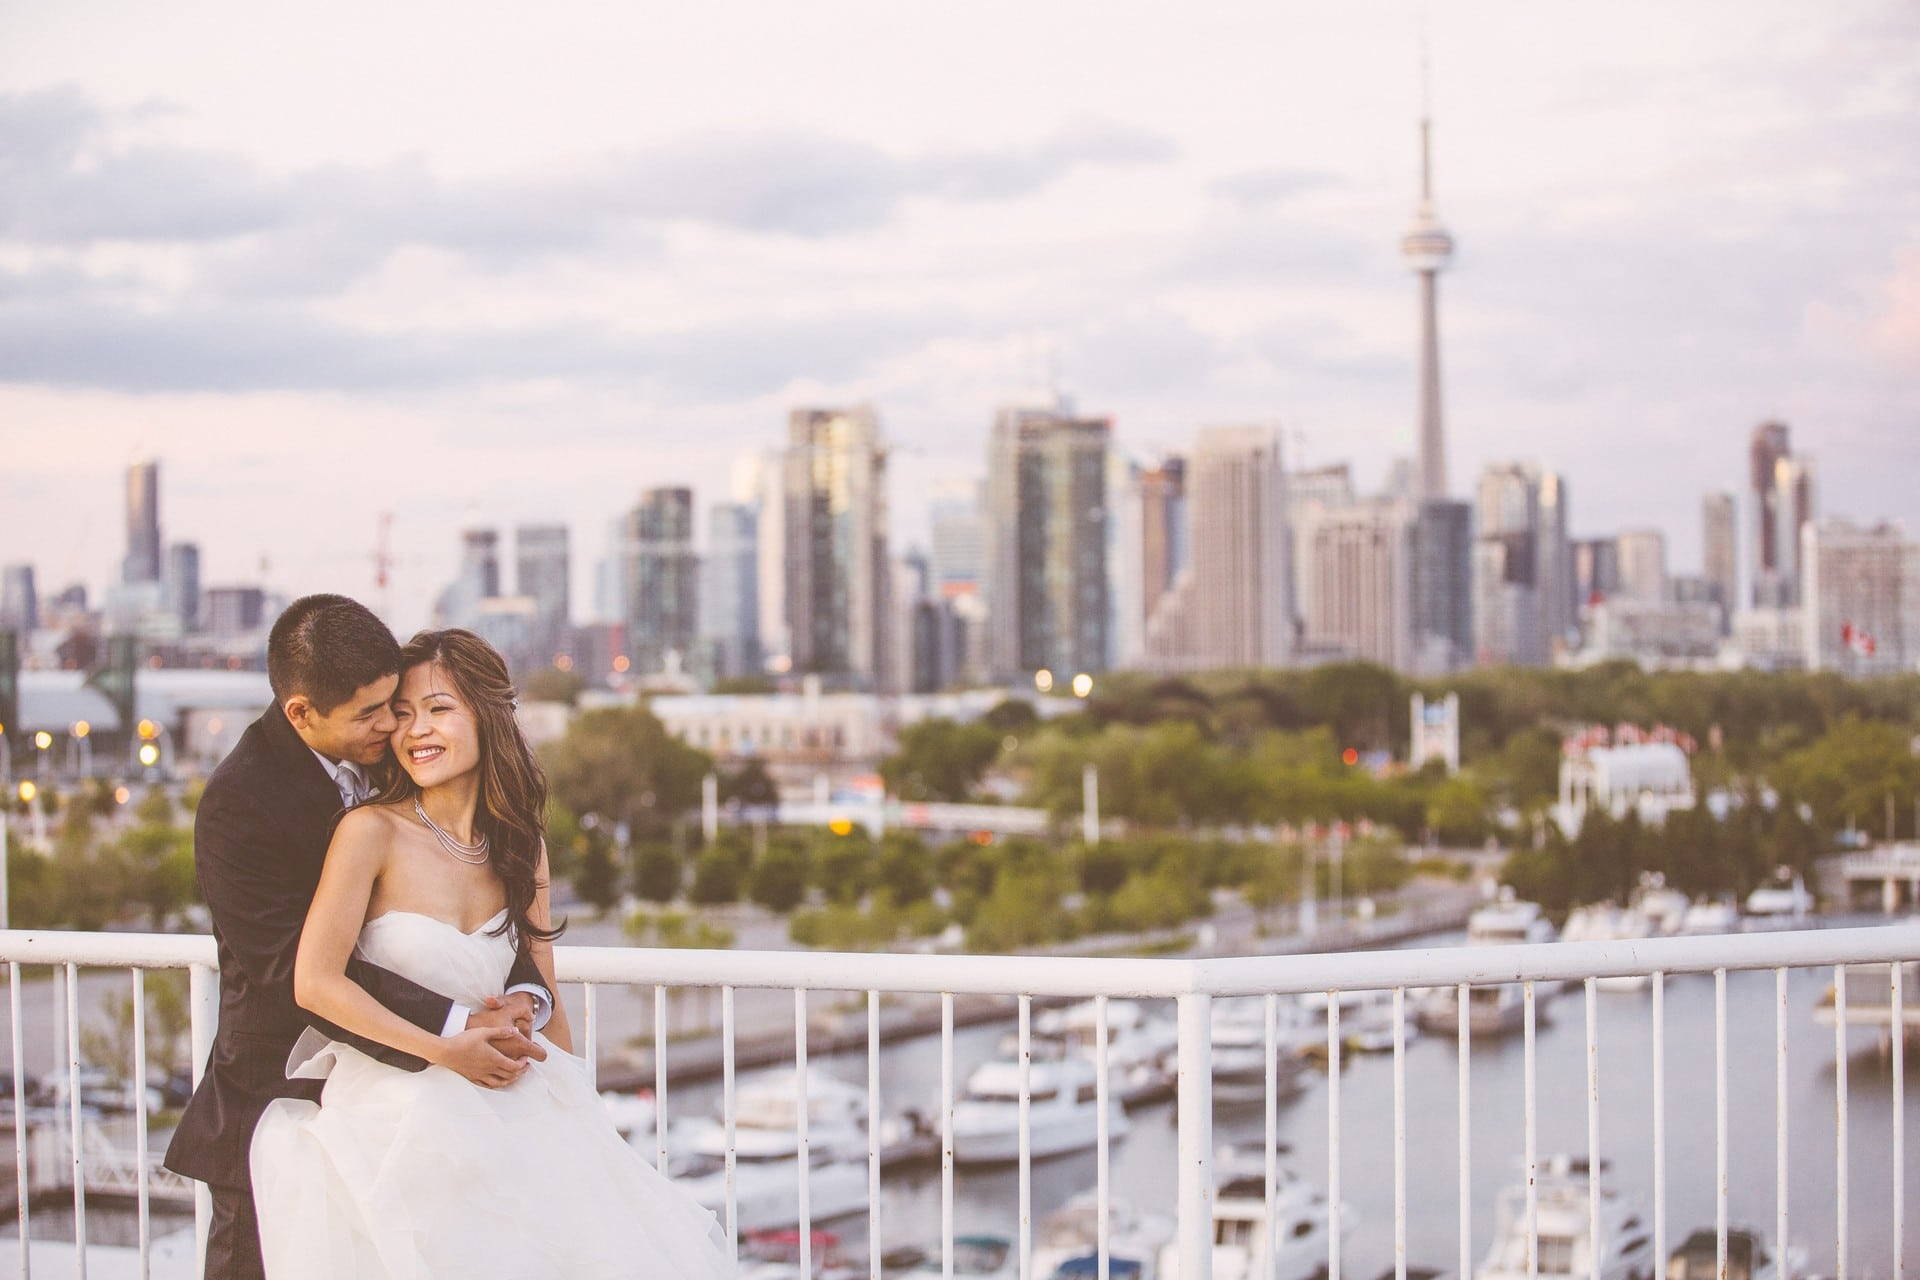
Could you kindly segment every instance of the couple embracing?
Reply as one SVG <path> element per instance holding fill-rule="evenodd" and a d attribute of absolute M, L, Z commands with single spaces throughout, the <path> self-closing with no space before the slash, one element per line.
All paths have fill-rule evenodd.
<path fill-rule="evenodd" d="M 207 1280 L 535 1280 L 716 1279 L 734 1274 L 726 1239 L 711 1214 L 643 1161 L 612 1129 L 573 1041 L 553 976 L 544 778 L 517 725 L 506 664 L 486 642 L 464 630 L 421 632 L 403 647 L 368 609 L 339 595 L 299 599 L 271 629 L 268 659 L 274 702 L 212 775 L 196 814 L 196 875 L 212 917 L 221 973 L 220 1018 L 208 1066 L 169 1147 L 167 1167 L 210 1185 L 215 1213 L 204 1266 Z"/>

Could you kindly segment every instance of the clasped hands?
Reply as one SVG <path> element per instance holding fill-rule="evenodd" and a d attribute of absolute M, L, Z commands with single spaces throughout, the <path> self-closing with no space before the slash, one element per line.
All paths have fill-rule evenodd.
<path fill-rule="evenodd" d="M 435 1065 L 445 1066 L 481 1087 L 503 1088 L 517 1081 L 532 1062 L 546 1059 L 546 1050 L 531 1038 L 535 1002 L 525 991 L 487 997 L 482 1008 L 471 1011 L 465 1031 L 443 1039 Z"/>

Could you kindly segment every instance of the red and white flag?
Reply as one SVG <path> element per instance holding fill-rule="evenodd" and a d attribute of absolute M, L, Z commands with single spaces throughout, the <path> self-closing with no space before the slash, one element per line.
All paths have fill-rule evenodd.
<path fill-rule="evenodd" d="M 1841 629 L 1841 639 L 1843 646 L 1862 656 L 1873 656 L 1877 648 L 1876 640 L 1871 634 L 1855 626 L 1850 622 L 1843 622 Z"/>

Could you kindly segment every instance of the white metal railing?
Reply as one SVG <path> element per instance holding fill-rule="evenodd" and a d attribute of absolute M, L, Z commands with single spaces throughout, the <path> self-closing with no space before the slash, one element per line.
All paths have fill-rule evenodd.
<path fill-rule="evenodd" d="M 1536 1030 L 1540 993 L 1577 982 L 1585 1003 L 1588 1238 L 1599 1239 L 1601 1203 L 1600 1049 L 1595 990 L 1602 979 L 1646 977 L 1651 983 L 1653 1110 L 1653 1257 L 1664 1268 L 1667 1254 L 1666 986 L 1676 974 L 1710 974 L 1714 980 L 1716 1274 L 1728 1277 L 1727 975 L 1731 970 L 1775 972 L 1775 1248 L 1788 1249 L 1788 970 L 1832 967 L 1835 1089 L 1835 1280 L 1849 1276 L 1848 1027 L 1861 1011 L 1860 965 L 1883 967 L 1892 1060 L 1891 1258 L 1893 1275 L 1904 1276 L 1904 1037 L 1906 989 L 1920 955 L 1920 924 L 1759 934 L 1225 959 L 1112 959 L 663 950 L 560 946 L 555 963 L 560 982 L 584 984 L 582 1035 L 589 1064 L 603 1036 L 596 997 L 599 985 L 652 986 L 657 1160 L 666 1168 L 668 1119 L 667 995 L 675 987 L 719 990 L 726 1227 L 736 1236 L 736 991 L 767 988 L 793 991 L 799 1274 L 813 1275 L 808 1148 L 808 992 L 865 992 L 869 1276 L 882 1276 L 880 1007 L 882 994 L 938 996 L 942 1274 L 953 1276 L 955 1229 L 955 996 L 1013 996 L 1019 1061 L 1018 1252 L 1020 1280 L 1030 1280 L 1033 1260 L 1032 1003 L 1036 998 L 1094 1000 L 1097 1254 L 1099 1280 L 1108 1280 L 1111 1195 L 1107 1001 L 1117 998 L 1166 999 L 1176 1004 L 1178 1157 L 1175 1246 L 1180 1280 L 1208 1280 L 1213 1262 L 1212 1001 L 1225 997 L 1262 997 L 1264 1012 L 1264 1171 L 1269 1238 L 1277 1179 L 1277 1011 L 1286 996 L 1326 992 L 1328 1276 L 1341 1276 L 1341 992 L 1392 993 L 1394 1276 L 1407 1277 L 1406 1005 L 1409 989 L 1453 989 L 1457 1009 L 1459 1277 L 1472 1276 L 1470 989 L 1518 984 L 1522 993 L 1527 1275 L 1539 1274 Z M 210 1046 L 217 1009 L 213 940 L 197 936 L 0 930 L 0 959 L 8 962 L 22 1277 L 30 1268 L 22 966 L 51 965 L 65 997 L 64 1043 L 78 1275 L 86 1276 L 87 1152 L 81 1101 L 79 968 L 129 969 L 134 999 L 134 1080 L 145 1081 L 144 973 L 149 969 L 188 969 L 196 1084 Z M 142 1276 L 150 1253 L 146 1094 L 136 1086 L 136 1186 Z M 195 1205 L 202 1244 L 209 1210 L 203 1189 Z M 1597 1250 L 1591 1280 L 1602 1280 Z"/>

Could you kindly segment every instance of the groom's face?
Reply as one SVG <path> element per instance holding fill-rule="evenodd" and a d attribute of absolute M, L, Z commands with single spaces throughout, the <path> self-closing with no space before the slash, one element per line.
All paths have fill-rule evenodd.
<path fill-rule="evenodd" d="M 306 745 L 325 756 L 365 766 L 377 765 L 386 757 L 388 740 L 396 724 L 389 703 L 400 680 L 396 673 L 367 684 L 324 715 L 303 695 L 297 694 L 287 700 L 284 711 Z"/>

